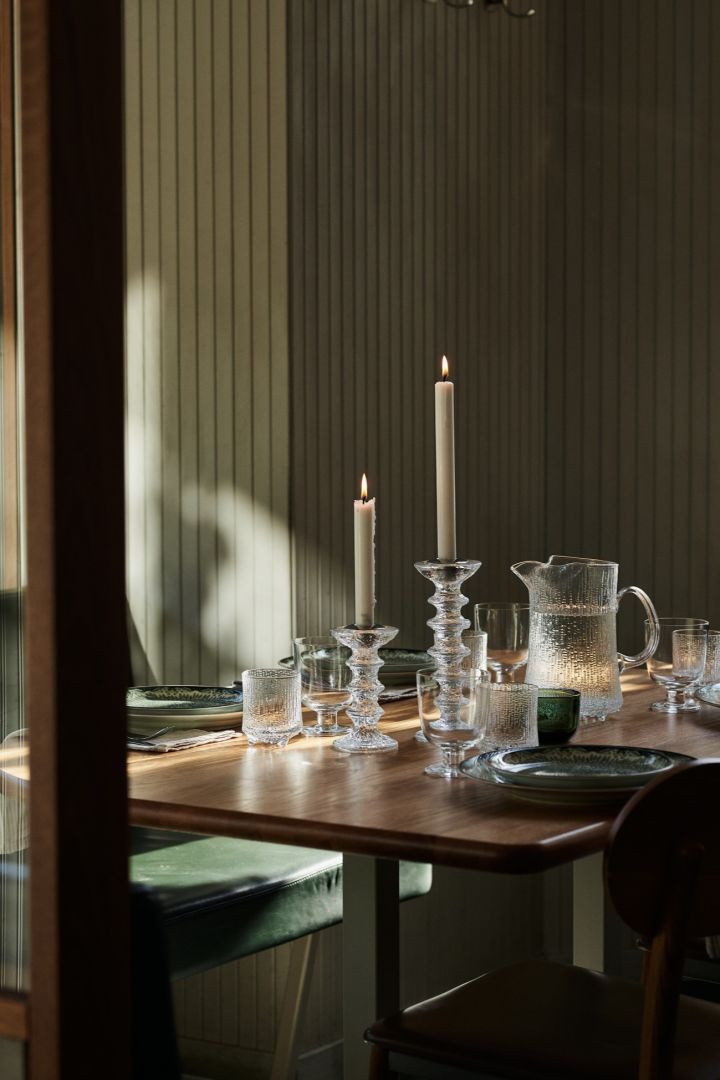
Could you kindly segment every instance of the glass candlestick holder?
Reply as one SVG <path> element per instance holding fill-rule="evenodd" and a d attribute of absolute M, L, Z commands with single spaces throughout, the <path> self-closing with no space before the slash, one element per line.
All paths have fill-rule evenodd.
<path fill-rule="evenodd" d="M 384 711 L 377 701 L 383 687 L 378 678 L 378 672 L 383 663 L 378 654 L 378 650 L 394 638 L 398 632 L 396 627 L 379 625 L 367 628 L 350 625 L 331 630 L 332 637 L 352 651 L 347 663 L 353 675 L 349 686 L 352 702 L 346 712 L 353 725 L 349 733 L 334 740 L 333 748 L 347 753 L 364 753 L 383 752 L 397 749 L 398 741 L 378 731 L 378 722 Z"/>
<path fill-rule="evenodd" d="M 436 608 L 436 615 L 426 623 L 434 632 L 434 644 L 428 651 L 435 661 L 435 677 L 440 687 L 437 703 L 441 719 L 435 726 L 440 728 L 444 719 L 449 727 L 453 727 L 460 704 L 459 688 L 462 684 L 464 659 L 471 652 L 462 640 L 463 631 L 470 627 L 470 621 L 461 614 L 462 607 L 468 602 L 468 598 L 462 594 L 461 587 L 482 565 L 478 560 L 427 560 L 415 563 L 416 570 L 435 585 L 435 592 L 427 601 Z"/>

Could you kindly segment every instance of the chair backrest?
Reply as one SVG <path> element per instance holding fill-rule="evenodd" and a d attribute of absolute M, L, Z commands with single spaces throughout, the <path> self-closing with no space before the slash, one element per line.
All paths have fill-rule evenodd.
<path fill-rule="evenodd" d="M 684 950 L 688 937 L 708 936 L 720 933 L 720 761 L 695 761 L 648 785 L 624 807 L 613 827 L 606 852 L 605 869 L 608 890 L 617 912 L 632 929 L 653 940 L 645 972 L 645 992 L 640 1077 L 657 1079 L 671 1076 L 678 1000 Z"/>

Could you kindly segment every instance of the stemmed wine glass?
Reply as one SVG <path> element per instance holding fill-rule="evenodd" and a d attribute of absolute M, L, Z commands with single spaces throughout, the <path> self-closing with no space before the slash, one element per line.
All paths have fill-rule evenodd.
<path fill-rule="evenodd" d="M 452 779 L 462 776 L 459 767 L 464 752 L 476 745 L 483 734 L 478 725 L 477 694 L 478 686 L 489 677 L 487 671 L 476 669 L 464 670 L 460 676 L 452 676 L 440 684 L 435 666 L 418 669 L 416 674 L 418 705 L 422 727 L 428 741 L 440 748 L 443 760 L 425 767 L 425 774 Z"/>
<path fill-rule="evenodd" d="M 678 692 L 691 685 L 703 673 L 707 646 L 706 642 L 708 621 L 700 619 L 667 617 L 660 617 L 660 636 L 655 652 L 646 663 L 651 679 L 666 689 L 666 698 L 651 705 L 651 710 L 672 713 L 683 711 L 696 711 L 699 707 L 697 702 L 678 701 Z M 676 647 L 674 636 L 676 631 L 698 635 L 702 641 L 697 638 L 686 641 L 679 639 Z M 646 637 L 653 632 L 652 624 L 645 621 Z M 696 674 L 691 678 L 687 675 L 691 668 Z M 679 666 L 676 671 L 676 661 Z"/>
<path fill-rule="evenodd" d="M 335 736 L 346 733 L 346 729 L 338 723 L 337 714 L 344 707 L 349 705 L 352 699 L 349 687 L 352 674 L 346 663 L 350 656 L 350 650 L 331 637 L 313 636 L 295 638 L 293 646 L 295 668 L 300 672 L 302 704 L 314 711 L 317 717 L 315 725 L 303 727 L 303 734 L 310 736 Z"/>
<path fill-rule="evenodd" d="M 507 676 L 527 663 L 528 655 L 529 621 L 529 605 L 511 602 L 493 603 L 476 603 L 474 610 L 474 625 L 476 630 L 484 630 L 487 634 L 487 667 L 495 673 L 496 682 L 503 682 Z"/>

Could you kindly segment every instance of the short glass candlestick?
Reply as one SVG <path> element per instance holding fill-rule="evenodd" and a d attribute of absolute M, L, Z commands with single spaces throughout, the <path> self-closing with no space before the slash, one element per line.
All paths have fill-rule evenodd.
<path fill-rule="evenodd" d="M 331 630 L 331 634 L 340 644 L 349 647 L 351 655 L 346 663 L 353 675 L 348 689 L 353 700 L 346 713 L 352 722 L 352 730 L 334 741 L 333 748 L 348 753 L 365 753 L 384 752 L 397 749 L 398 745 L 396 740 L 379 731 L 378 722 L 384 711 L 377 701 L 383 687 L 378 678 L 378 672 L 383 663 L 377 652 L 397 635 L 398 629 L 391 626 L 376 626 L 365 628 L 350 625 Z"/>
<path fill-rule="evenodd" d="M 462 679 L 465 658 L 471 653 L 461 636 L 472 625 L 460 612 L 469 599 L 461 591 L 462 584 L 480 568 L 482 562 L 474 560 L 426 560 L 415 564 L 416 569 L 435 585 L 435 592 L 427 601 L 436 608 L 436 615 L 426 623 L 434 632 L 434 644 L 428 651 L 435 661 L 435 677 L 440 687 L 437 703 L 441 719 L 434 724 L 437 731 L 444 721 L 451 727 L 456 725 L 456 715 L 460 706 L 457 688 Z"/>

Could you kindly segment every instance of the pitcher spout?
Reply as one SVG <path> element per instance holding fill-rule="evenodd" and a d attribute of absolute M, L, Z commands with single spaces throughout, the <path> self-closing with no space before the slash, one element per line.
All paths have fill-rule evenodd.
<path fill-rule="evenodd" d="M 538 569 L 545 569 L 547 564 L 539 561 L 525 560 L 512 565 L 511 570 L 529 589 L 531 581 Z"/>

